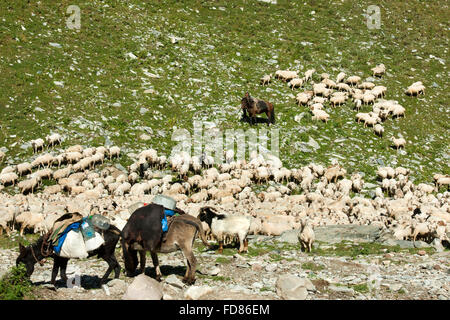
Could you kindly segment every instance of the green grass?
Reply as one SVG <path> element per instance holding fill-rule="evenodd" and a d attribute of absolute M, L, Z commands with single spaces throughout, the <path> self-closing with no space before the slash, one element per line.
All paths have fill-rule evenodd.
<path fill-rule="evenodd" d="M 120 145 L 125 152 L 141 150 L 150 146 L 167 155 L 176 142 L 171 140 L 173 128 L 184 128 L 193 134 L 193 120 L 213 121 L 221 129 L 249 129 L 249 125 L 240 121 L 239 101 L 246 91 L 257 97 L 271 101 L 275 107 L 277 121 L 275 128 L 280 129 L 280 157 L 286 167 L 297 167 L 313 161 L 327 165 L 336 156 L 349 173 L 360 171 L 366 173 L 365 181 L 373 181 L 375 177 L 376 159 L 382 159 L 385 165 L 409 167 L 416 182 L 431 182 L 433 172 L 450 173 L 448 160 L 449 100 L 447 85 L 446 60 L 449 34 L 448 3 L 415 0 L 395 2 L 383 0 L 376 3 L 381 9 L 381 30 L 368 30 L 363 15 L 371 1 L 344 1 L 298 2 L 281 0 L 275 5 L 249 0 L 186 1 L 144 2 L 136 0 L 116 1 L 77 1 L 81 11 L 81 29 L 77 31 L 66 28 L 67 8 L 72 2 L 65 0 L 25 3 L 18 1 L 1 2 L 0 37 L 0 67 L 3 75 L 0 79 L 0 147 L 7 147 L 7 161 L 14 163 L 32 158 L 31 148 L 21 149 L 22 144 L 57 131 L 66 139 L 54 152 L 77 143 L 92 147 L 107 143 Z M 331 119 L 327 124 L 314 122 L 306 108 L 297 106 L 289 95 L 293 93 L 285 83 L 275 80 L 267 87 L 259 86 L 259 78 L 278 69 L 290 69 L 302 72 L 315 67 L 314 81 L 319 81 L 318 75 L 326 71 L 334 79 L 339 71 L 359 75 L 364 79 L 370 76 L 370 68 L 381 62 L 386 65 L 388 74 L 374 83 L 388 87 L 387 98 L 398 100 L 406 109 L 406 118 L 385 121 L 385 136 L 379 139 L 369 129 L 355 123 L 350 103 L 331 110 Z M 403 92 L 409 84 L 422 80 L 427 88 L 425 97 L 407 97 Z M 403 135 L 408 142 L 405 153 L 390 149 L 389 137 Z M 308 141 L 310 136 L 321 146 L 313 152 L 303 152 L 298 143 Z M 148 128 L 152 130 L 150 142 L 139 138 Z M 307 113 L 298 124 L 293 118 L 302 112 Z M 124 155 L 119 162 L 125 166 L 132 161 Z M 171 43 L 170 36 L 184 38 L 176 43 Z M 133 60 L 126 56 L 130 52 L 138 58 Z M 64 87 L 60 86 L 54 81 L 63 81 Z M 58 43 L 61 47 L 54 47 L 49 43 Z M 155 93 L 143 93 L 150 88 Z M 141 108 L 148 110 L 141 115 Z"/>
<path fill-rule="evenodd" d="M 32 295 L 33 288 L 32 283 L 26 276 L 26 269 L 24 265 L 20 264 L 19 266 L 11 268 L 8 273 L 3 276 L 0 280 L 0 300 L 23 300 L 24 298 L 29 299 L 33 299 L 33 293 Z"/>
<path fill-rule="evenodd" d="M 306 262 L 301 265 L 302 269 L 306 270 L 310 270 L 315 272 L 316 271 L 320 271 L 325 269 L 325 267 L 321 265 L 313 263 L 314 262 Z"/>
<path fill-rule="evenodd" d="M 417 254 L 419 250 L 424 250 L 427 254 L 431 254 L 435 252 L 435 248 L 419 248 L 403 249 L 398 246 L 388 246 L 377 243 L 369 242 L 354 243 L 350 241 L 343 240 L 339 243 L 334 244 L 330 247 L 324 248 L 320 246 L 312 249 L 311 255 L 330 256 L 348 256 L 354 258 L 359 256 L 372 255 L 379 255 L 391 252 L 408 252 L 411 254 Z"/>

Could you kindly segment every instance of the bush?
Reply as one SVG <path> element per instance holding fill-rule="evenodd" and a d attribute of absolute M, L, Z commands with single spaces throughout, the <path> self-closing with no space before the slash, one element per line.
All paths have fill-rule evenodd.
<path fill-rule="evenodd" d="M 12 267 L 10 271 L 0 279 L 0 300 L 21 300 L 26 297 L 30 295 L 32 291 L 32 284 L 26 275 L 26 270 L 25 265 L 21 264 L 17 267 Z"/>

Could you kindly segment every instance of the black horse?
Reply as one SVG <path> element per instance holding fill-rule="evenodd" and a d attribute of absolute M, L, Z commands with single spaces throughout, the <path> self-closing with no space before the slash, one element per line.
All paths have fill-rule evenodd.
<path fill-rule="evenodd" d="M 52 252 L 48 255 L 46 252 L 47 241 L 46 240 L 49 234 L 42 236 L 33 244 L 26 247 L 19 243 L 19 255 L 16 261 L 17 267 L 21 262 L 25 265 L 28 278 L 32 275 L 36 263 L 43 265 L 42 260 L 50 256 L 54 260 L 51 279 L 51 284 L 55 285 L 57 276 L 59 271 L 61 272 L 61 278 L 66 284 L 68 279 L 66 274 L 66 270 L 69 258 L 60 257 Z M 105 283 L 110 273 L 114 270 L 116 279 L 119 278 L 121 268 L 114 254 L 115 248 L 119 240 L 121 233 L 117 227 L 110 225 L 109 229 L 104 231 L 100 230 L 95 230 L 101 233 L 105 241 L 100 247 L 88 253 L 90 257 L 97 255 L 100 258 L 104 259 L 108 264 L 108 268 L 101 280 L 100 284 Z"/>
<path fill-rule="evenodd" d="M 267 124 L 269 125 L 270 123 L 274 124 L 275 122 L 274 106 L 270 102 L 251 97 L 247 91 L 245 95 L 241 100 L 241 108 L 243 111 L 243 115 L 242 119 L 244 120 L 248 118 L 251 125 L 257 123 L 257 119 L 256 114 L 266 113 L 267 117 Z M 246 111 L 249 113 L 247 117 Z"/>

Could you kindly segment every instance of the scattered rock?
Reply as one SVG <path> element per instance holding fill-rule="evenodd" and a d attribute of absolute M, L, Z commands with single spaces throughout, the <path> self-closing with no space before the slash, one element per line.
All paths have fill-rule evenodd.
<path fill-rule="evenodd" d="M 289 230 L 285 231 L 279 236 L 275 238 L 276 241 L 289 243 L 292 244 L 298 244 L 299 242 L 298 238 L 300 231 L 301 230 L 294 229 L 293 230 Z"/>
<path fill-rule="evenodd" d="M 335 292 L 347 293 L 351 294 L 355 294 L 355 291 L 351 288 L 345 287 L 347 286 L 341 286 L 331 285 L 327 288 Z"/>
<path fill-rule="evenodd" d="M 208 286 L 204 285 L 202 286 L 192 286 L 188 288 L 184 294 L 185 299 L 193 300 L 197 300 L 201 298 L 203 296 L 213 291 L 213 288 L 212 288 Z"/>
<path fill-rule="evenodd" d="M 344 240 L 349 240 L 365 242 L 371 242 L 375 241 L 378 237 L 382 228 L 378 226 L 368 225 L 329 225 L 325 226 L 317 227 L 314 229 L 316 241 L 321 241 L 331 243 L 338 243 Z"/>
<path fill-rule="evenodd" d="M 125 281 L 120 279 L 114 279 L 110 281 L 107 284 L 111 293 L 116 295 L 123 294 L 125 293 L 127 289 L 127 285 Z"/>
<path fill-rule="evenodd" d="M 122 298 L 124 300 L 161 300 L 163 295 L 161 286 L 159 282 L 154 279 L 147 276 L 143 274 L 139 274 L 128 287 L 125 294 Z"/>
<path fill-rule="evenodd" d="M 273 263 L 266 265 L 265 270 L 268 272 L 275 272 L 277 270 L 278 266 L 276 263 Z"/>
<path fill-rule="evenodd" d="M 167 277 L 166 276 L 165 283 L 166 283 L 176 288 L 177 288 L 181 289 L 185 287 L 185 285 L 176 275 L 172 274 Z"/>
<path fill-rule="evenodd" d="M 308 295 L 308 290 L 313 291 L 316 289 L 309 279 L 305 278 L 301 278 L 297 276 L 291 275 L 283 275 L 278 278 L 276 282 L 276 289 L 277 295 L 286 300 L 305 300 Z"/>

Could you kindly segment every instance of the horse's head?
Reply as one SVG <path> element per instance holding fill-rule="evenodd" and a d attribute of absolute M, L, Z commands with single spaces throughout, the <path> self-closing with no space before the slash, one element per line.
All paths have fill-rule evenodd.
<path fill-rule="evenodd" d="M 250 107 L 251 105 L 251 99 L 252 99 L 248 92 L 247 91 L 245 95 L 241 100 L 241 109 L 246 109 Z"/>
<path fill-rule="evenodd" d="M 31 245 L 27 247 L 23 246 L 20 242 L 19 247 L 19 255 L 16 260 L 16 266 L 20 266 L 18 265 L 22 263 L 25 265 L 26 269 L 26 273 L 27 277 L 31 276 L 34 270 L 34 266 L 37 261 L 36 260 L 33 256 Z"/>

